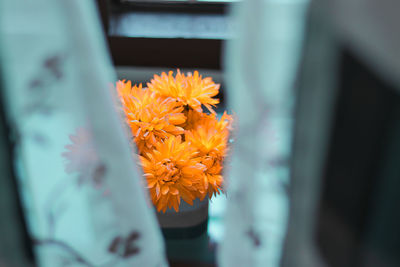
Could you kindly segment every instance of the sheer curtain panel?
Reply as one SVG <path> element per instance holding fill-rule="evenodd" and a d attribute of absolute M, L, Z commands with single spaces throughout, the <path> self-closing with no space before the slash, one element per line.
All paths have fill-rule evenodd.
<path fill-rule="evenodd" d="M 1 92 L 4 96 L 8 121 L 16 143 L 14 163 L 17 173 L 20 193 L 38 261 L 38 266 L 56 267 L 61 266 L 165 266 L 164 249 L 162 238 L 138 168 L 114 101 L 111 87 L 116 79 L 107 51 L 94 1 L 70 0 L 2 0 L 0 4 L 0 42 L 1 66 L 4 71 L 5 89 Z"/>

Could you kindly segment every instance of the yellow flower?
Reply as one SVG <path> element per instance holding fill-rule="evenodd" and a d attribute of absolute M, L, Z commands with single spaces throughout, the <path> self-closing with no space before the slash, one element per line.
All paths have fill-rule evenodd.
<path fill-rule="evenodd" d="M 192 205 L 195 198 L 200 190 L 204 193 L 202 189 L 201 181 L 205 166 L 200 163 L 200 158 L 197 157 L 198 152 L 190 146 L 189 142 L 182 142 L 181 137 L 172 136 L 162 142 L 157 143 L 154 150 L 149 153 L 145 153 L 145 156 L 140 157 L 144 172 L 144 176 L 146 177 L 151 198 L 158 211 L 165 212 L 167 208 L 173 208 L 178 212 L 181 199 Z"/>
<path fill-rule="evenodd" d="M 132 87 L 130 82 L 119 81 L 117 84 L 117 88 L 121 101 L 123 105 L 127 123 L 130 127 L 140 153 L 151 150 L 156 144 L 158 142 L 170 136 L 183 134 L 185 130 L 177 125 L 184 124 L 186 118 L 182 112 L 184 108 L 171 98 L 165 98 L 161 97 L 147 89 L 143 89 L 141 85 Z"/>
<path fill-rule="evenodd" d="M 212 98 L 217 95 L 219 90 L 219 85 L 214 83 L 210 77 L 203 78 L 196 70 L 193 74 L 189 72 L 187 75 L 181 73 L 179 68 L 175 77 L 174 78 L 172 70 L 167 75 L 164 71 L 161 76 L 155 75 L 151 82 L 147 84 L 149 89 L 165 97 L 170 97 L 177 101 L 182 105 L 191 107 L 194 110 L 198 112 L 202 112 L 202 104 L 212 113 L 215 113 L 212 107 L 219 103 L 219 99 Z"/>

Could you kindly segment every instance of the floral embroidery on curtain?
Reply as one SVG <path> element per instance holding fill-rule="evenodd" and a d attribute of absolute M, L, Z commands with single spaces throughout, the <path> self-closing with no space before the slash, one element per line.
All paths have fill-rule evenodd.
<path fill-rule="evenodd" d="M 39 265 L 52 267 L 61 266 L 166 266 L 163 243 L 153 210 L 144 187 L 137 161 L 133 156 L 120 116 L 115 109 L 116 105 L 109 87 L 116 79 L 106 49 L 94 1 L 66 0 L 40 0 L 34 1 L 6 0 L 0 2 L 0 50 L 6 85 L 5 95 L 9 120 L 16 139 L 16 163 L 21 191 L 30 232 L 33 238 Z"/>

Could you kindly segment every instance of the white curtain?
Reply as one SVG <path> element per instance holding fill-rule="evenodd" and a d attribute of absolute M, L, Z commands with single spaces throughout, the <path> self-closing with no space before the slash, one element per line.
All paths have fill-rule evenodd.
<path fill-rule="evenodd" d="M 70 0 L 1 0 L 0 5 L 0 53 L 6 88 L 5 93 L 9 120 L 17 147 L 16 163 L 25 211 L 28 216 L 29 230 L 33 238 L 36 253 L 40 266 L 165 266 L 164 246 L 151 204 L 147 199 L 141 177 L 113 101 L 111 86 L 116 80 L 112 64 L 106 51 L 105 42 L 94 1 Z"/>
<path fill-rule="evenodd" d="M 228 44 L 225 56 L 226 60 L 227 80 L 229 90 L 227 94 L 229 108 L 235 111 L 238 123 L 233 148 L 233 154 L 227 177 L 228 181 L 225 236 L 219 250 L 218 261 L 222 267 L 247 266 L 279 266 L 287 221 L 288 209 L 287 189 L 289 182 L 289 163 L 294 95 L 293 91 L 298 62 L 300 57 L 308 0 L 246 0 L 241 2 L 233 12 L 237 28 L 237 38 Z"/>

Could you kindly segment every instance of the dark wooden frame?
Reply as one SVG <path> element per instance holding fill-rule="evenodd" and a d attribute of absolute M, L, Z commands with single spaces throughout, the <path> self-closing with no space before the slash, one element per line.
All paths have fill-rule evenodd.
<path fill-rule="evenodd" d="M 108 30 L 110 18 L 114 16 L 124 16 L 129 14 L 129 12 L 136 11 L 150 12 L 154 14 L 166 12 L 173 12 L 213 14 L 218 14 L 225 16 L 229 4 L 219 3 L 208 3 L 196 2 L 192 3 L 158 2 L 145 2 L 136 1 L 132 3 L 122 5 L 119 1 L 98 0 L 99 9 L 114 65 L 119 66 L 167 67 L 170 68 L 192 68 L 221 69 L 221 59 L 222 55 L 223 39 L 197 39 L 175 38 L 159 38 L 116 36 L 110 35 Z"/>
<path fill-rule="evenodd" d="M 142 38 L 122 37 L 108 36 L 109 46 L 114 64 L 118 66 L 136 66 L 157 67 L 180 68 L 193 68 L 221 69 L 221 60 L 222 40 L 202 39 L 177 39 L 155 38 Z"/>
<path fill-rule="evenodd" d="M 184 2 L 180 1 L 150 0 L 152 1 L 140 0 L 133 0 L 127 1 L 115 0 L 110 4 L 115 12 L 128 12 L 133 10 L 138 11 L 161 12 L 170 12 L 197 13 L 225 14 L 228 8 L 232 3 L 226 2 L 212 2 L 190 1 Z"/>

